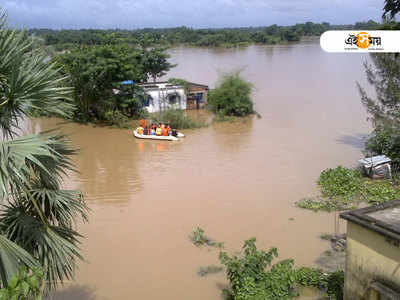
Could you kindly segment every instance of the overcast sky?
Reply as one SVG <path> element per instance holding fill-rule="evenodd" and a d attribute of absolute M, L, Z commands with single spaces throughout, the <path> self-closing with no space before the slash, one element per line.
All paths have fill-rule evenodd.
<path fill-rule="evenodd" d="M 198 28 L 211 27 L 225 27 L 258 26 L 275 24 L 282 25 L 290 25 L 307 21 L 318 22 L 326 21 L 335 24 L 350 24 L 371 19 L 379 21 L 382 13 L 383 0 L 139 0 L 2 0 L 0 4 L 8 13 L 11 25 L 32 28 L 71 28 L 75 29 L 84 28 L 121 28 L 128 29 L 148 27 L 165 27 L 186 26 Z"/>

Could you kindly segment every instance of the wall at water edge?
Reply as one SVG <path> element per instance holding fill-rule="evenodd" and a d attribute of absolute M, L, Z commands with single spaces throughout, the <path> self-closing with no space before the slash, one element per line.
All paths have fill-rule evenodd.
<path fill-rule="evenodd" d="M 344 300 L 369 299 L 400 299 L 393 295 L 394 298 L 379 298 L 379 286 L 377 287 L 376 282 L 383 283 L 385 287 L 389 287 L 389 295 L 391 290 L 400 288 L 400 249 L 399 242 L 388 238 L 374 231 L 361 226 L 348 220 L 347 225 L 346 267 L 345 275 Z"/>

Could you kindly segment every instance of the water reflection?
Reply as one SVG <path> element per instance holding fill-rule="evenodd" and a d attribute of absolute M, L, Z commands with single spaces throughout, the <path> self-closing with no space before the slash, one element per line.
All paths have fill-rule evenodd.
<path fill-rule="evenodd" d="M 365 143 L 368 137 L 368 134 L 355 134 L 353 135 L 343 135 L 337 139 L 337 142 L 354 147 L 363 151 Z"/>
<path fill-rule="evenodd" d="M 64 123 L 60 131 L 69 135 L 71 141 L 74 146 L 80 149 L 80 153 L 75 159 L 75 163 L 79 173 L 70 175 L 75 187 L 84 191 L 86 200 L 104 203 L 127 203 L 142 186 L 142 180 L 137 169 L 140 158 L 140 153 L 135 146 L 133 138 L 128 131 L 75 124 L 76 123 Z M 56 119 L 34 119 L 29 126 L 31 131 L 39 131 L 45 129 L 60 127 L 60 120 Z"/>
<path fill-rule="evenodd" d="M 95 294 L 95 289 L 87 286 L 81 285 L 71 285 L 70 287 L 61 289 L 57 291 L 52 293 L 43 299 L 47 300 L 72 300 L 70 299 L 77 300 L 100 300 L 100 298 L 96 297 Z"/>

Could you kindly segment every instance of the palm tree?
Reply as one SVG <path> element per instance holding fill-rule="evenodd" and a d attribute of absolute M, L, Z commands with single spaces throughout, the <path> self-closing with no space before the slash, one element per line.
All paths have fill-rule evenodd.
<path fill-rule="evenodd" d="M 38 265 L 44 269 L 48 289 L 54 288 L 64 280 L 73 278 L 77 259 L 82 259 L 79 248 L 80 234 L 74 230 L 74 222 L 79 219 L 87 220 L 87 208 L 80 192 L 62 189 L 62 180 L 68 172 L 74 171 L 71 158 L 76 152 L 68 142 L 65 136 L 49 132 L 21 136 L 18 123 L 33 110 L 37 110 L 66 117 L 74 109 L 70 101 L 71 88 L 64 87 L 65 77 L 61 76 L 55 65 L 50 63 L 42 51 L 33 49 L 31 39 L 26 39 L 24 32 L 8 28 L 6 14 L 0 11 L 0 131 L 2 135 L 0 141 L 0 287 L 7 286 L 9 280 L 23 265 L 32 268 Z"/>

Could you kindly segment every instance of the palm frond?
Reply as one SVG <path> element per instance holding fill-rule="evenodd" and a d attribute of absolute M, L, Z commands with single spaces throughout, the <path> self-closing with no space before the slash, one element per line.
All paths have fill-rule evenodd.
<path fill-rule="evenodd" d="M 48 284 L 48 288 L 53 289 L 60 283 L 67 279 L 72 279 L 76 268 L 76 259 L 83 259 L 80 253 L 79 247 L 81 235 L 72 229 L 67 227 L 50 225 L 43 224 L 34 211 L 29 211 L 27 207 L 20 206 L 20 204 L 6 205 L 1 216 L 1 229 L 6 235 L 11 240 L 22 247 L 36 258 L 44 269 Z"/>
<path fill-rule="evenodd" d="M 25 250 L 23 249 L 15 243 L 5 237 L 4 235 L 0 235 L 0 277 L 2 284 L 6 285 L 11 277 L 18 271 L 22 264 L 32 268 L 40 266 L 37 261 Z"/>
<path fill-rule="evenodd" d="M 15 135 L 15 128 L 17 128 L 19 118 L 23 117 L 29 114 L 32 109 L 39 109 L 45 112 L 59 115 L 65 117 L 71 113 L 74 107 L 71 101 L 70 96 L 73 89 L 64 86 L 67 78 L 61 75 L 60 71 L 55 64 L 47 63 L 48 59 L 44 53 L 39 48 L 31 52 L 32 40 L 26 38 L 25 32 L 9 29 L 6 25 L 6 20 L 3 14 L 0 18 L 0 75 L 0 128 L 5 136 L 10 136 Z"/>
<path fill-rule="evenodd" d="M 22 188 L 30 186 L 35 178 L 39 179 L 44 187 L 48 187 L 54 189 L 59 187 L 62 177 L 69 170 L 74 170 L 70 156 L 77 152 L 66 142 L 66 137 L 59 135 L 34 134 L 17 138 L 13 140 L 0 142 L 0 200 L 4 200 L 14 193 L 19 195 L 23 192 Z"/>

